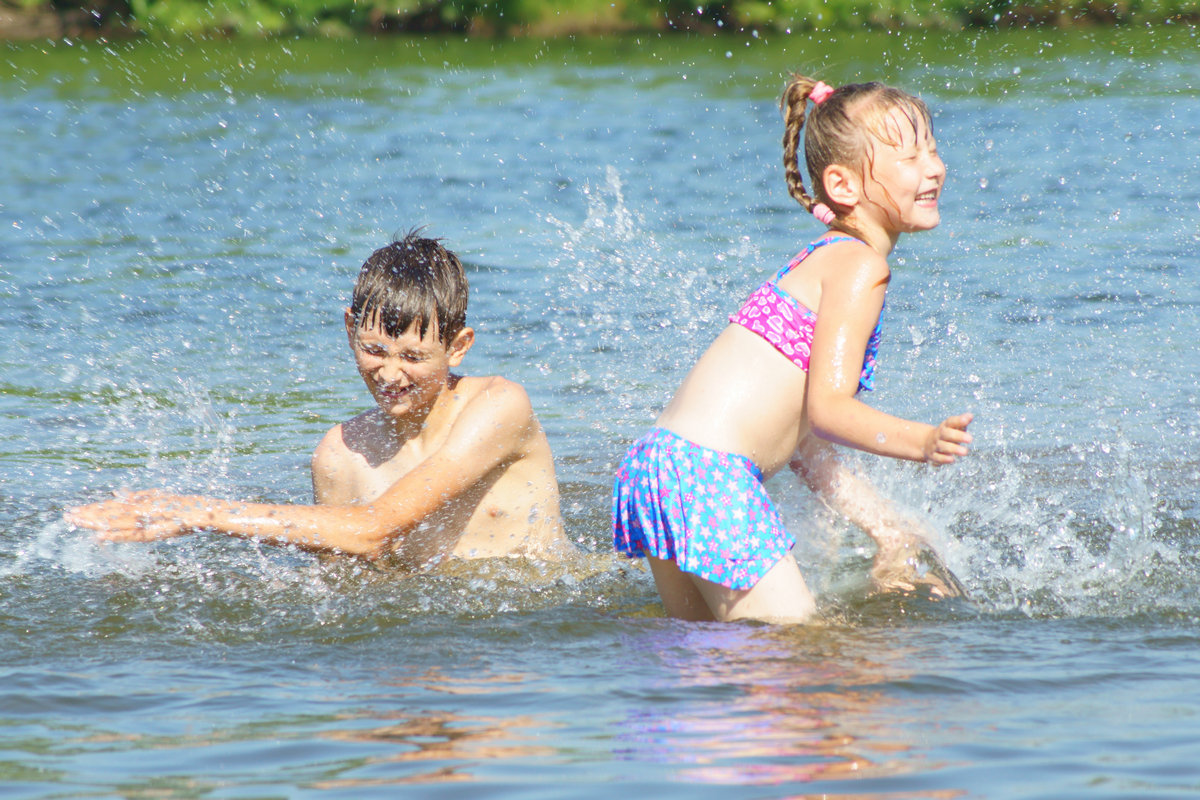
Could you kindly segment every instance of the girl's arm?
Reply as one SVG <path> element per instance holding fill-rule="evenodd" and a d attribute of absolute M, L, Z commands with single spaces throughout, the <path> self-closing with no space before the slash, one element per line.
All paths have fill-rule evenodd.
<path fill-rule="evenodd" d="M 885 259 L 867 248 L 853 248 L 824 279 L 814 335 L 807 384 L 807 413 L 813 431 L 823 439 L 880 455 L 946 465 L 966 454 L 971 435 L 965 431 L 973 416 L 965 414 L 948 418 L 937 426 L 907 420 L 878 411 L 856 399 L 863 358 L 869 338 L 880 316 L 890 275 Z"/>
<path fill-rule="evenodd" d="M 834 510 L 862 529 L 883 548 L 894 549 L 915 538 L 926 542 L 930 537 L 929 528 L 919 521 L 900 512 L 893 503 L 878 493 L 873 484 L 852 470 L 846 467 L 830 443 L 809 435 L 802 441 L 789 465 L 795 474 L 816 494 Z"/>
<path fill-rule="evenodd" d="M 811 435 L 801 442 L 789 465 L 801 480 L 831 508 L 859 527 L 875 541 L 877 548 L 870 574 L 877 590 L 914 592 L 920 585 L 935 597 L 966 597 L 967 591 L 943 562 L 933 544 L 934 534 L 924 522 L 901 512 L 892 502 L 879 494 L 871 483 L 844 465 L 832 445 Z"/>

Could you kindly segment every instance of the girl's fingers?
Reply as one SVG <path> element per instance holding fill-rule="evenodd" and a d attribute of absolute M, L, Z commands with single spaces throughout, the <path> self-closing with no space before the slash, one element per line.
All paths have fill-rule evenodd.
<path fill-rule="evenodd" d="M 952 441 L 945 439 L 940 439 L 933 457 L 936 463 L 943 464 L 953 463 L 958 457 L 965 456 L 969 454 L 968 448 L 962 444 L 958 444 Z"/>

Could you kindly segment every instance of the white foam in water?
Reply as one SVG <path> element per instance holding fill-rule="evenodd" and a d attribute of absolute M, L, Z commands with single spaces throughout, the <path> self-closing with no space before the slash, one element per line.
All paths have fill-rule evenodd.
<path fill-rule="evenodd" d="M 16 548 L 13 562 L 0 567 L 0 574 L 8 577 L 32 574 L 48 569 L 60 570 L 87 577 L 94 578 L 109 574 L 132 576 L 147 574 L 155 568 L 157 559 L 152 549 L 144 545 L 109 544 L 98 541 L 92 531 L 75 528 L 59 518 L 38 528 L 35 535 Z"/>
<path fill-rule="evenodd" d="M 1129 441 L 1117 439 L 1101 444 L 1074 445 L 1049 465 L 1034 461 L 1024 449 L 1001 441 L 985 442 L 981 452 L 955 465 L 960 474 L 949 480 L 934 471 L 881 463 L 873 472 L 877 481 L 891 496 L 923 498 L 922 511 L 940 533 L 947 563 L 968 586 L 981 610 L 1055 616 L 1122 615 L 1187 601 L 1180 590 L 1188 569 L 1177 544 L 1169 540 L 1171 515 L 1161 510 L 1162 498 L 1153 478 L 1135 458 Z"/>

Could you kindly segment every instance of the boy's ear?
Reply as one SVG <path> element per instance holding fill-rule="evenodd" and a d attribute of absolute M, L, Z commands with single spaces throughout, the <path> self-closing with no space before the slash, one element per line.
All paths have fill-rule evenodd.
<path fill-rule="evenodd" d="M 463 327 L 450 343 L 447 348 L 449 366 L 456 367 L 461 363 L 467 352 L 473 344 L 475 339 L 475 335 L 473 329 L 469 327 Z"/>
<path fill-rule="evenodd" d="M 350 307 L 344 308 L 344 322 L 349 344 L 352 350 L 354 348 L 356 327 Z"/>
<path fill-rule="evenodd" d="M 833 164 L 826 167 L 822 175 L 822 179 L 825 195 L 833 203 L 841 207 L 852 209 L 858 205 L 862 197 L 862 182 L 860 176 L 853 170 L 843 165 Z"/>

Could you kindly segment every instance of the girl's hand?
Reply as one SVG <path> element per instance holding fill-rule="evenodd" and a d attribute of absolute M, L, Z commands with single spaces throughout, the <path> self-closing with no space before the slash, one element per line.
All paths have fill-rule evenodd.
<path fill-rule="evenodd" d="M 969 594 L 967 590 L 945 563 L 927 535 L 905 532 L 900 535 L 893 534 L 883 538 L 877 537 L 878 550 L 874 558 L 870 573 L 874 591 L 881 593 L 921 594 L 935 600 L 954 598 L 967 598 Z"/>
<path fill-rule="evenodd" d="M 968 454 L 968 446 L 974 437 L 966 430 L 973 418 L 973 414 L 967 413 L 948 418 L 930 432 L 926 439 L 924 447 L 924 460 L 935 465 L 943 465 L 953 463 L 957 458 Z"/>

